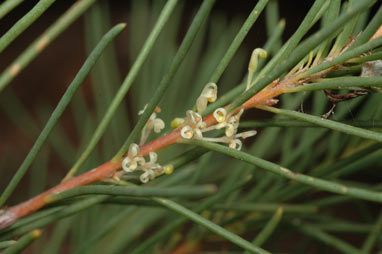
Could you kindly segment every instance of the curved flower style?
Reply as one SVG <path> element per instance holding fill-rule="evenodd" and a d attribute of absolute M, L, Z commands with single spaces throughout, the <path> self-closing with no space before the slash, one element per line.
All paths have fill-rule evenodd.
<path fill-rule="evenodd" d="M 215 83 L 209 82 L 211 83 L 207 83 L 202 91 L 201 95 L 198 98 L 196 102 L 197 113 L 201 114 L 207 107 L 208 102 L 215 102 L 217 98 L 217 86 Z"/>

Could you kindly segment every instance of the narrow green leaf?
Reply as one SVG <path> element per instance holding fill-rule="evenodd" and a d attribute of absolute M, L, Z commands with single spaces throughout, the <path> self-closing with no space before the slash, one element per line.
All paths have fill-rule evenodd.
<path fill-rule="evenodd" d="M 318 128 L 323 127 L 312 123 L 299 120 L 293 119 L 273 119 L 269 120 L 258 120 L 242 121 L 239 126 L 241 128 L 247 128 L 251 129 L 255 128 L 272 127 L 287 127 L 310 128 Z M 382 121 L 374 120 L 367 121 L 359 120 L 348 120 L 346 121 L 336 121 L 344 124 L 362 128 L 382 128 Z"/>
<path fill-rule="evenodd" d="M 59 253 L 60 250 L 69 232 L 69 230 L 73 225 L 71 219 L 67 219 L 56 223 L 54 230 L 52 232 L 48 242 L 44 245 L 43 251 L 40 250 L 40 253 L 45 254 Z"/>
<path fill-rule="evenodd" d="M 55 1 L 56 0 L 40 0 L 31 10 L 12 26 L 0 39 L 0 53 L 15 39 L 26 29 L 45 12 Z"/>
<path fill-rule="evenodd" d="M 247 83 L 243 82 L 235 87 L 224 95 L 220 97 L 217 101 L 212 104 L 211 103 L 203 113 L 203 115 L 207 115 L 213 112 L 214 110 L 227 104 L 234 98 L 244 91 L 246 84 Z M 264 45 L 263 48 L 267 51 L 271 51 L 275 46 L 278 40 L 280 40 L 285 27 L 285 20 L 281 20 L 271 36 Z M 258 67 L 260 70 L 265 63 L 265 59 L 260 59 L 258 65 Z M 255 73 L 253 77 L 257 77 L 257 73 Z"/>
<path fill-rule="evenodd" d="M 281 109 L 265 106 L 259 106 L 258 108 L 271 112 L 278 114 L 283 115 L 301 120 L 315 124 L 334 130 L 348 134 L 372 140 L 379 142 L 382 142 L 382 134 L 375 131 L 367 130 L 338 122 L 330 120 L 320 117 L 302 113 L 296 111 Z"/>
<path fill-rule="evenodd" d="M 332 90 L 351 89 L 351 90 L 364 87 L 365 88 L 382 87 L 382 77 L 340 77 L 336 78 L 322 79 L 320 81 L 315 83 L 311 83 L 293 88 L 287 90 L 286 92 L 289 93 L 301 92 L 328 89 Z"/>
<path fill-rule="evenodd" d="M 25 0 L 7 0 L 1 4 L 0 7 L 0 19 L 1 19 L 16 7 Z"/>
<path fill-rule="evenodd" d="M 0 75 L 0 92 L 30 63 L 59 35 L 64 31 L 87 10 L 89 6 L 95 2 L 95 0 L 82 0 L 77 2 L 68 10 L 55 22 L 40 36 L 33 42 L 11 63 L 9 67 L 4 70 Z M 9 2 L 14 0 L 10 0 Z"/>
<path fill-rule="evenodd" d="M 267 254 L 270 253 L 254 245 L 237 235 L 208 220 L 194 212 L 170 200 L 163 199 L 159 198 L 155 198 L 154 200 L 173 211 L 174 211 L 205 227 L 209 230 L 226 239 L 240 247 L 251 252 L 252 253 Z"/>
<path fill-rule="evenodd" d="M 127 92 L 134 81 L 143 64 L 147 58 L 155 42 L 174 9 L 178 1 L 179 0 L 168 0 L 161 13 L 154 27 L 146 41 L 143 46 L 137 58 L 126 77 L 110 105 L 101 121 L 98 125 L 88 144 L 76 162 L 65 177 L 64 179 L 68 179 L 74 175 L 80 167 L 86 160 L 94 149 L 100 139 L 105 131 L 108 125 L 112 119 L 120 104 L 124 98 Z"/>
<path fill-rule="evenodd" d="M 299 224 L 295 227 L 299 230 L 320 241 L 330 246 L 331 246 L 340 251 L 347 254 L 358 254 L 363 253 L 362 251 L 337 238 L 322 231 L 312 226 L 308 225 L 301 225 Z"/>
<path fill-rule="evenodd" d="M 368 236 L 365 240 L 362 247 L 362 251 L 367 252 L 373 251 L 372 250 L 373 246 L 377 243 L 377 240 L 380 235 L 381 235 L 382 229 L 382 214 L 381 212 L 378 218 Z"/>
<path fill-rule="evenodd" d="M 102 195 L 98 195 L 90 198 L 81 200 L 67 206 L 65 208 L 59 207 L 55 209 L 47 215 L 42 216 L 40 211 L 40 219 L 31 220 L 24 220 L 23 225 L 18 227 L 13 227 L 15 224 L 6 230 L 0 235 L 0 239 L 8 239 L 11 237 L 26 233 L 36 228 L 42 227 L 54 222 L 58 221 L 59 219 L 68 217 L 78 213 L 81 211 L 107 200 L 109 196 Z M 28 221 L 28 223 L 24 222 Z"/>
<path fill-rule="evenodd" d="M 371 191 L 359 188 L 352 187 L 348 187 L 344 185 L 331 181 L 324 180 L 306 175 L 294 172 L 288 169 L 276 164 L 251 155 L 246 153 L 217 144 L 209 142 L 203 141 L 189 141 L 184 140 L 181 142 L 188 144 L 196 145 L 227 155 L 264 169 L 265 170 L 292 180 L 321 189 L 327 191 L 339 194 L 352 196 L 360 199 L 367 200 L 375 202 L 380 203 L 382 202 L 382 192 Z"/>
<path fill-rule="evenodd" d="M 306 205 L 274 203 L 262 203 L 258 202 L 254 203 L 254 202 L 251 203 L 243 201 L 238 202 L 233 202 L 229 204 L 216 204 L 212 209 L 221 210 L 232 210 L 236 211 L 255 212 L 274 212 L 281 207 L 283 208 L 283 213 L 312 213 L 317 212 L 317 206 L 310 205 Z"/>
<path fill-rule="evenodd" d="M 278 52 L 267 64 L 259 73 L 253 83 L 255 83 L 262 79 L 266 76 L 277 66 L 285 61 L 292 53 L 295 49 L 298 44 L 303 37 L 314 24 L 314 20 L 317 16 L 320 11 L 328 1 L 318 0 L 314 2 L 314 3 L 294 34 L 292 36 L 282 47 Z M 284 70 L 277 76 L 280 76 Z M 301 59 L 307 55 L 306 53 Z"/>
<path fill-rule="evenodd" d="M 276 0 L 270 0 L 270 1 L 265 10 L 266 12 L 265 18 L 266 20 L 266 25 L 267 37 L 270 38 L 272 37 L 276 27 L 277 27 L 280 19 L 279 16 L 279 8 L 278 1 Z M 277 52 L 281 47 L 281 38 L 278 38 L 275 42 L 275 47 L 270 50 L 266 50 L 269 52 Z"/>
<path fill-rule="evenodd" d="M 331 25 L 324 28 L 306 40 L 294 50 L 295 53 L 289 58 L 281 63 L 277 67 L 267 74 L 267 76 L 257 82 L 247 91 L 242 95 L 235 99 L 232 103 L 227 109 L 229 111 L 233 110 L 241 105 L 251 97 L 280 76 L 283 73 L 291 68 L 296 64 L 303 58 L 312 50 L 316 47 L 324 40 L 329 36 L 336 31 L 342 26 L 349 20 L 369 7 L 369 5 L 375 0 L 365 0 L 357 3 L 356 7 L 350 10 L 346 13 L 342 15 L 334 22 Z"/>
<path fill-rule="evenodd" d="M 265 226 L 261 231 L 256 237 L 253 242 L 253 244 L 257 246 L 261 246 L 270 236 L 279 223 L 282 217 L 283 213 L 283 207 L 279 207 L 276 211 L 275 213 Z"/>
<path fill-rule="evenodd" d="M 382 23 L 382 6 L 380 6 L 376 13 L 367 26 L 364 30 L 355 41 L 349 48 L 349 50 L 350 50 L 363 44 L 367 42 L 375 33 L 380 27 Z"/>
<path fill-rule="evenodd" d="M 22 237 L 14 244 L 9 247 L 2 252 L 4 254 L 14 254 L 19 253 L 26 248 L 35 240 L 40 237 L 41 233 L 41 231 L 36 229 L 37 230 L 34 230 Z"/>
<path fill-rule="evenodd" d="M 185 218 L 180 218 L 174 221 L 155 233 L 149 238 L 142 243 L 140 245 L 130 252 L 130 254 L 138 254 L 146 252 L 149 247 L 172 232 L 188 220 Z M 251 179 L 248 177 L 240 181 L 225 189 L 220 188 L 218 192 L 213 196 L 204 201 L 193 210 L 198 213 L 199 213 L 207 209 L 213 205 L 217 202 L 223 199 L 229 194 L 233 191 L 241 187 L 247 183 Z"/>
<path fill-rule="evenodd" d="M 134 142 L 140 133 L 153 112 L 155 108 L 158 104 L 171 83 L 175 75 L 183 61 L 191 46 L 200 28 L 204 22 L 207 18 L 211 10 L 215 0 L 208 0 L 203 2 L 199 10 L 195 16 L 193 21 L 188 30 L 184 38 L 182 43 L 179 48 L 167 72 L 161 81 L 153 96 L 149 102 L 147 107 L 132 131 L 117 154 L 115 156 L 113 159 L 118 159 L 122 157 L 127 151 L 130 144 Z"/>
<path fill-rule="evenodd" d="M 326 61 L 319 65 L 312 68 L 298 76 L 297 75 L 298 79 L 304 78 L 329 68 L 335 65 L 338 65 L 350 59 L 358 56 L 373 49 L 382 45 L 382 38 L 378 38 L 376 39 L 371 41 L 360 46 L 347 51 L 338 57 L 337 57 L 331 61 Z"/>
<path fill-rule="evenodd" d="M 13 240 L 8 240 L 10 241 L 4 241 L 0 242 L 0 249 L 4 249 L 9 247 L 15 244 L 17 241 Z"/>
<path fill-rule="evenodd" d="M 239 47 L 249 31 L 261 13 L 268 2 L 268 0 L 260 0 L 253 9 L 241 28 L 223 57 L 213 73 L 213 74 L 210 79 L 210 82 L 217 83 L 226 68 Z"/>
<path fill-rule="evenodd" d="M 121 83 L 116 51 L 114 44 L 110 44 L 105 50 L 104 53 L 99 60 L 90 73 L 93 97 L 95 102 L 96 116 L 98 121 L 102 118 L 108 106 L 111 102 L 115 93 L 118 89 Z M 103 35 L 111 26 L 110 10 L 108 1 L 98 1 L 84 16 L 86 50 L 90 53 L 91 50 Z M 128 125 L 128 115 L 125 107 L 119 107 L 111 123 L 102 140 L 102 148 L 103 152 L 100 159 L 104 161 L 109 159 L 113 155 L 115 147 L 122 144 L 121 136 L 126 134 L 126 130 L 130 129 Z M 92 114 L 91 110 L 88 114 Z"/>
<path fill-rule="evenodd" d="M 216 187 L 214 185 L 196 186 L 189 186 L 169 187 L 165 188 L 161 187 L 138 187 L 140 186 L 132 187 L 109 186 L 98 185 L 86 186 L 76 188 L 57 194 L 46 197 L 49 202 L 54 202 L 65 199 L 85 195 L 92 195 L 96 194 L 116 196 L 150 197 L 156 196 L 159 197 L 173 197 L 177 196 L 184 197 L 201 197 L 212 194 L 216 191 Z"/>
<path fill-rule="evenodd" d="M 81 68 L 78 73 L 69 86 L 43 129 L 32 148 L 12 179 L 11 180 L 5 190 L 2 194 L 0 198 L 0 205 L 3 205 L 15 189 L 18 184 L 27 171 L 31 164 L 34 160 L 38 154 L 49 135 L 64 111 L 72 98 L 74 94 L 83 82 L 89 72 L 103 51 L 106 47 L 124 28 L 126 24 L 119 24 L 110 30 L 102 39 L 89 56 Z"/>

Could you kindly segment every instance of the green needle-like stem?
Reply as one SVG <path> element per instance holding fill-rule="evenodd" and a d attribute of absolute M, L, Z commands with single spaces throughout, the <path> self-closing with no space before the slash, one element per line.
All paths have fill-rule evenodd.
<path fill-rule="evenodd" d="M 40 0 L 35 6 L 14 25 L 0 38 L 0 53 L 15 39 L 25 30 L 44 13 L 55 1 L 56 0 Z"/>
<path fill-rule="evenodd" d="M 329 181 L 294 172 L 277 164 L 267 161 L 255 156 L 221 145 L 209 142 L 203 141 L 198 141 L 194 140 L 190 141 L 183 140 L 183 143 L 195 145 L 203 147 L 229 156 L 243 161 L 273 173 L 295 181 L 321 189 L 327 191 L 339 194 L 352 196 L 353 197 L 378 203 L 382 203 L 382 192 L 372 191 L 354 187 L 349 187 L 342 184 L 337 183 L 333 181 Z"/>
<path fill-rule="evenodd" d="M 19 183 L 38 154 L 49 135 L 58 121 L 74 95 L 102 53 L 107 46 L 124 28 L 126 24 L 120 24 L 115 26 L 103 37 L 87 59 L 69 86 L 59 102 L 33 146 L 21 165 L 18 169 L 2 194 L 0 198 L 0 206 L 3 205 Z"/>

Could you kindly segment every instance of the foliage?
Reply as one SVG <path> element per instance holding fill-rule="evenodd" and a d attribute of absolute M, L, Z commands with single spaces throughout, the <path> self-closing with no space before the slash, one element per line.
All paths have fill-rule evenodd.
<path fill-rule="evenodd" d="M 382 80 L 382 7 L 380 1 L 370 0 L 359 1 L 315 0 L 293 35 L 284 42 L 282 34 L 289 22 L 279 18 L 278 0 L 258 0 L 245 20 L 235 16 L 228 24 L 226 15 L 213 12 L 215 0 L 204 0 L 190 22 L 184 19 L 186 3 L 178 0 L 158 1 L 136 0 L 131 2 L 128 24 L 112 25 L 108 1 L 79 0 L 22 52 L 0 75 L 0 106 L 21 133 L 36 141 L 10 180 L 3 180 L 4 190 L 0 197 L 0 248 L 5 249 L 4 253 L 17 253 L 28 247 L 38 253 L 58 253 L 65 249 L 72 253 L 203 253 L 210 251 L 233 253 L 314 253 L 333 253 L 382 253 L 382 191 L 381 178 L 382 106 L 381 102 Z M 88 56 L 54 110 L 45 100 L 37 113 L 43 121 L 37 119 L 13 91 L 12 82 L 50 44 L 82 15 L 84 20 L 84 32 Z M 42 0 L 0 38 L 0 52 L 5 50 L 56 1 Z M 112 43 L 121 34 L 128 33 L 127 50 L 131 65 L 125 79 L 121 82 L 117 58 L 119 52 Z M 255 22 L 264 15 L 268 35 L 264 45 L 257 45 L 252 54 L 241 44 L 253 29 L 263 29 Z M 62 115 L 70 106 L 75 132 L 79 138 L 77 146 L 72 144 L 63 128 Z M 67 174 L 60 180 L 43 177 L 52 173 L 47 160 L 67 168 Z M 8 0 L 0 5 L 0 18 L 10 14 L 21 1 Z M 9 196 L 23 192 L 23 199 L 33 198 L 18 205 L 7 207 Z M 81 85 L 89 74 L 91 78 L 91 93 Z M 90 108 L 87 103 L 89 95 L 95 106 Z M 1 170 L 8 167 L 0 158 Z M 31 191 L 25 191 L 24 177 Z"/>

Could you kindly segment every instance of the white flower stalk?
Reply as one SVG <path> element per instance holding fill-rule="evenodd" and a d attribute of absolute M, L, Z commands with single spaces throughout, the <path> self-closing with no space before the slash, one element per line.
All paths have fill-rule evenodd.
<path fill-rule="evenodd" d="M 198 98 L 196 102 L 197 113 L 202 114 L 202 113 L 207 107 L 208 102 L 215 102 L 217 97 L 217 86 L 215 83 L 209 82 L 211 83 L 207 83 L 202 91 L 201 95 Z"/>
<path fill-rule="evenodd" d="M 229 137 L 228 136 L 224 136 L 219 138 L 212 138 L 204 137 L 203 139 L 204 141 L 220 143 L 227 143 L 230 148 L 238 150 L 241 150 L 242 146 L 242 142 L 239 138 L 245 139 L 252 136 L 256 135 L 257 132 L 254 130 L 250 131 L 236 134 Z"/>
<path fill-rule="evenodd" d="M 247 85 L 246 90 L 247 90 L 251 87 L 252 83 L 253 75 L 257 68 L 258 64 L 258 59 L 259 57 L 265 59 L 267 56 L 267 51 L 261 48 L 257 48 L 253 50 L 248 67 L 248 74 Z"/>
<path fill-rule="evenodd" d="M 140 145 L 143 145 L 147 140 L 152 130 L 154 130 L 155 133 L 160 133 L 163 128 L 164 130 L 165 125 L 164 121 L 162 119 L 158 118 L 157 119 L 157 115 L 154 111 L 150 117 L 142 130 L 141 134 Z M 138 113 L 138 115 L 142 115 L 147 107 L 147 103 L 142 111 L 141 109 Z M 158 107 L 155 111 L 160 112 L 160 110 Z"/>

